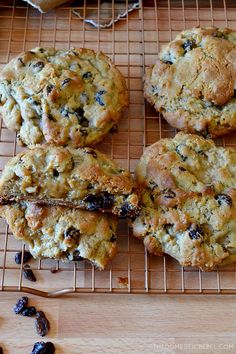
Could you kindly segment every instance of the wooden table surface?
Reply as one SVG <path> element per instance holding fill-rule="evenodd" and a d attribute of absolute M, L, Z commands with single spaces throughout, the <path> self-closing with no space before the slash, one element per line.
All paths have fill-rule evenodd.
<path fill-rule="evenodd" d="M 186 296 L 122 295 L 100 295 L 94 294 L 84 295 L 67 296 L 63 298 L 47 299 L 29 295 L 30 305 L 34 305 L 45 312 L 51 324 L 49 335 L 42 340 L 51 341 L 56 345 L 56 354 L 99 353 L 184 353 L 189 354 L 193 353 L 220 354 L 236 353 L 236 296 Z M 13 314 L 12 307 L 20 296 L 16 293 L 5 293 L 0 293 L 0 344 L 4 350 L 4 354 L 30 354 L 33 343 L 42 339 L 36 333 L 34 327 L 34 319 Z"/>

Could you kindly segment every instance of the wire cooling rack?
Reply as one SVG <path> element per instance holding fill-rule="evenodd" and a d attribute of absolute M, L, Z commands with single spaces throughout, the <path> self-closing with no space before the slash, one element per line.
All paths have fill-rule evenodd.
<path fill-rule="evenodd" d="M 56 48 L 85 47 L 103 51 L 110 56 L 125 77 L 130 94 L 130 106 L 119 123 L 119 133 L 107 136 L 98 148 L 115 159 L 118 163 L 132 172 L 145 147 L 164 137 L 174 136 L 175 132 L 144 100 L 142 89 L 142 79 L 145 67 L 155 62 L 157 53 L 164 44 L 174 38 L 179 31 L 195 26 L 226 26 L 236 29 L 236 5 L 234 0 L 180 1 L 169 0 L 157 1 L 140 1 L 140 8 L 107 29 L 94 28 L 82 21 L 73 13 L 73 9 L 79 10 L 84 17 L 89 9 L 97 10 L 95 20 L 99 21 L 101 12 L 100 1 L 82 1 L 74 2 L 68 7 L 62 7 L 43 15 L 22 1 L 0 1 L 0 68 L 19 52 L 38 46 L 55 46 Z M 22 265 L 16 265 L 14 261 L 15 252 L 26 248 L 21 242 L 15 240 L 4 220 L 0 218 L 0 291 L 22 291 L 45 296 L 56 296 L 71 292 L 77 293 L 88 292 L 111 293 L 153 293 L 157 294 L 174 293 L 223 293 L 236 294 L 236 272 L 235 265 L 220 267 L 215 271 L 206 273 L 194 268 L 184 268 L 167 256 L 162 258 L 147 254 L 141 242 L 134 238 L 126 220 L 120 220 L 118 232 L 118 253 L 110 265 L 103 271 L 99 271 L 86 262 L 67 264 L 51 260 L 32 261 L 30 264 L 37 278 L 37 283 L 32 283 L 22 277 Z M 15 135 L 6 129 L 2 121 L 0 128 L 0 170 L 1 172 L 6 162 L 20 150 L 16 143 Z M 217 143 L 226 146 L 236 146 L 236 134 L 217 140 Z M 116 4 L 114 0 L 106 3 L 109 10 L 113 17 Z"/>

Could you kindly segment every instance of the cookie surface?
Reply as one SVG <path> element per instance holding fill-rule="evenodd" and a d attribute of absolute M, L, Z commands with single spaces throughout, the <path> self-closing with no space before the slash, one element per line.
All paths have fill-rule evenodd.
<path fill-rule="evenodd" d="M 96 54 L 93 50 L 85 49 L 58 50 L 51 48 L 36 48 L 21 54 L 9 62 L 0 73 L 0 112 L 7 128 L 18 132 L 18 142 L 24 145 L 32 146 L 41 143 L 46 142 L 58 145 L 83 146 L 90 146 L 99 142 L 118 121 L 123 108 L 128 105 L 128 95 L 125 80 L 119 71 L 107 56 L 100 52 Z"/>
<path fill-rule="evenodd" d="M 23 241 L 28 244 L 31 254 L 36 258 L 51 258 L 64 261 L 81 260 L 86 259 L 100 269 L 104 269 L 109 260 L 113 258 L 117 251 L 116 238 L 117 217 L 97 212 L 92 212 L 64 207 L 45 206 L 25 202 L 8 205 L 0 206 L 0 215 L 6 219 L 13 234 L 16 238 Z"/>
<path fill-rule="evenodd" d="M 134 186 L 134 182 L 129 172 L 117 165 L 105 155 L 98 151 L 91 148 L 80 148 L 76 149 L 42 145 L 22 152 L 8 162 L 5 167 L 0 180 L 0 204 L 8 203 L 12 201 L 20 201 L 24 200 L 49 204 L 76 207 L 93 211 L 99 211 L 111 212 L 115 214 L 124 216 L 129 215 L 135 215 L 138 209 L 138 196 L 133 192 Z"/>
<path fill-rule="evenodd" d="M 133 224 L 134 235 L 142 239 L 149 252 L 158 255 L 166 253 L 178 260 L 183 266 L 197 266 L 204 270 L 209 270 L 222 263 L 236 261 L 236 150 L 216 146 L 212 140 L 207 140 L 196 135 L 179 133 L 172 139 L 163 139 L 152 145 L 146 149 L 136 169 L 136 178 L 141 201 L 141 213 L 135 220 Z"/>
<path fill-rule="evenodd" d="M 194 28 L 182 32 L 160 52 L 158 59 L 155 65 L 147 69 L 146 74 L 144 92 L 145 96 L 150 104 L 154 105 L 156 110 L 162 114 L 169 124 L 178 129 L 191 133 L 199 133 L 206 137 L 214 137 L 222 135 L 236 129 L 236 96 L 235 92 L 236 72 L 236 32 L 229 29 L 203 28 Z"/>

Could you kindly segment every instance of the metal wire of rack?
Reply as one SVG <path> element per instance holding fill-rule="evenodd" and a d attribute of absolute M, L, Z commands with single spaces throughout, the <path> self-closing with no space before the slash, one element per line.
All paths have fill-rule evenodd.
<path fill-rule="evenodd" d="M 36 10 L 21 1 L 12 0 L 0 1 L 0 68 L 19 52 L 38 46 L 55 46 L 56 48 L 85 47 L 103 51 L 110 56 L 125 77 L 130 94 L 130 106 L 119 123 L 119 133 L 107 136 L 97 148 L 109 155 L 121 165 L 132 172 L 145 147 L 164 137 L 174 136 L 175 132 L 144 100 L 142 90 L 142 79 L 146 66 L 154 63 L 157 53 L 164 44 L 175 37 L 179 31 L 199 25 L 204 26 L 213 25 L 221 27 L 227 26 L 236 29 L 236 5 L 234 1 L 220 0 L 164 0 L 158 1 L 152 0 L 140 1 L 140 8 L 107 29 L 94 28 L 79 19 L 72 11 L 76 7 L 85 17 L 87 9 L 92 8 L 97 10 L 97 21 L 100 17 L 100 0 L 91 2 L 86 0 L 75 2 L 69 7 L 61 7 L 42 15 Z M 31 283 L 22 277 L 22 265 L 16 265 L 14 261 L 15 252 L 25 249 L 25 245 L 14 239 L 4 220 L 0 218 L 0 291 L 22 291 L 49 297 L 57 296 L 67 293 L 147 293 L 164 294 L 169 293 L 180 294 L 236 294 L 236 269 L 234 264 L 221 267 L 211 273 L 204 273 L 197 269 L 181 267 L 176 261 L 167 256 L 162 258 L 149 255 L 141 242 L 132 236 L 132 232 L 126 220 L 120 220 L 118 232 L 118 254 L 107 268 L 101 272 L 85 262 L 66 264 L 51 260 L 35 260 L 30 263 L 37 278 L 37 283 Z M 0 124 L 0 173 L 7 161 L 22 149 L 16 145 L 16 135 L 8 131 L 1 119 Z M 217 139 L 217 143 L 226 146 L 236 146 L 236 135 L 233 134 L 221 139 Z M 114 18 L 115 1 L 111 0 L 107 5 Z M 128 8 L 128 0 L 126 0 L 126 8 Z"/>

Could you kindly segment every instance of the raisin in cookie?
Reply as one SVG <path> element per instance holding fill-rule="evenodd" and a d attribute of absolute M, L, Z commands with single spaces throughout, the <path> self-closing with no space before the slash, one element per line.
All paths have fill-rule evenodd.
<path fill-rule="evenodd" d="M 207 140 L 196 135 L 179 133 L 172 139 L 163 139 L 152 145 L 146 149 L 136 169 L 136 176 L 141 202 L 141 213 L 135 220 L 133 224 L 134 235 L 142 239 L 149 252 L 160 255 L 164 252 L 172 256 L 185 266 L 196 266 L 204 270 L 209 270 L 222 263 L 236 261 L 236 150 L 229 148 L 217 147 L 212 140 Z"/>
<path fill-rule="evenodd" d="M 206 137 L 214 137 L 219 136 L 236 129 L 236 83 L 236 32 L 229 29 L 203 28 L 195 28 L 181 33 L 160 52 L 158 59 L 155 65 L 147 69 L 144 88 L 145 96 L 150 104 L 154 105 L 156 110 L 162 113 L 167 122 L 174 127 L 180 130 L 191 133 L 199 133 Z"/>
<path fill-rule="evenodd" d="M 91 148 L 79 148 L 77 149 L 43 145 L 24 151 L 13 158 L 7 163 L 0 179 L 0 204 L 23 200 L 56 205 L 61 205 L 97 211 L 111 212 L 118 215 L 135 215 L 138 210 L 138 196 L 133 192 L 134 186 L 134 182 L 129 172 L 118 166 L 110 159 L 105 155 L 98 151 Z"/>
<path fill-rule="evenodd" d="M 0 206 L 0 215 L 6 219 L 13 234 L 16 238 L 22 240 L 29 245 L 30 252 L 36 258 L 51 258 L 66 261 L 87 259 L 99 269 L 103 269 L 109 260 L 113 258 L 117 250 L 116 241 L 116 237 L 117 217 L 97 212 L 92 212 L 59 206 L 44 206 L 26 202 L 22 202 L 9 205 Z"/>
<path fill-rule="evenodd" d="M 128 103 L 128 94 L 124 78 L 108 57 L 100 52 L 96 54 L 93 50 L 85 49 L 57 50 L 52 48 L 36 48 L 21 54 L 10 61 L 0 73 L 0 112 L 7 128 L 18 132 L 18 140 L 24 145 L 31 146 L 45 141 L 56 145 L 85 146 L 90 146 L 99 142 L 117 122 L 123 109 Z"/>

